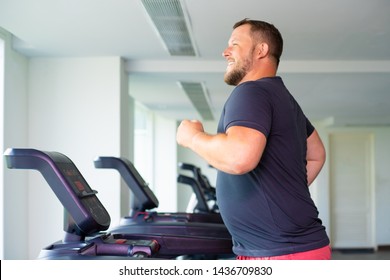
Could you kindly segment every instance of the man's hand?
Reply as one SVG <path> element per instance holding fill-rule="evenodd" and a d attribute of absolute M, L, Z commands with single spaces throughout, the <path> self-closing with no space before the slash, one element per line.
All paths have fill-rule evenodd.
<path fill-rule="evenodd" d="M 200 121 L 196 120 L 183 120 L 179 126 L 177 130 L 177 132 L 176 139 L 178 144 L 184 147 L 189 148 L 190 148 L 194 137 L 198 134 L 200 133 L 204 133 L 204 129 L 202 124 Z"/>

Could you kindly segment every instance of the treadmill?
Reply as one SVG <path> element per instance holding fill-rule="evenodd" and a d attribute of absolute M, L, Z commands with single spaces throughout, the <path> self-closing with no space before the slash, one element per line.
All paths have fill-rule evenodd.
<path fill-rule="evenodd" d="M 187 176 L 180 174 L 177 179 L 179 183 L 190 185 L 197 199 L 196 213 L 179 212 L 175 213 L 159 212 L 152 210 L 159 206 L 159 201 L 132 163 L 127 158 L 121 157 L 100 156 L 93 161 L 96 168 L 114 169 L 118 171 L 125 182 L 135 196 L 131 210 L 128 216 L 123 217 L 120 222 L 120 226 L 139 224 L 150 224 L 152 227 L 152 222 L 159 223 L 163 222 L 172 223 L 171 226 L 174 226 L 174 222 L 186 223 L 187 225 L 191 224 L 193 230 L 197 225 L 203 228 L 206 226 L 209 233 L 214 229 L 218 232 L 215 233 L 223 237 L 230 237 L 219 213 L 211 211 L 208 205 L 202 188 L 198 181 L 192 177 Z"/>
<path fill-rule="evenodd" d="M 201 172 L 201 168 L 192 164 L 180 162 L 179 166 L 181 170 L 187 170 L 191 172 L 193 177 L 199 184 L 201 190 L 204 195 L 206 201 L 209 208 L 209 211 L 215 213 L 219 213 L 219 209 L 217 204 L 216 193 L 216 189 L 210 183 L 207 177 Z M 191 198 L 191 202 L 188 208 L 188 212 L 191 209 L 198 210 L 198 198 L 195 193 Z"/>
<path fill-rule="evenodd" d="M 16 148 L 6 149 L 4 155 L 9 169 L 35 169 L 41 173 L 60 201 L 65 209 L 64 229 L 65 235 L 63 239 L 52 244 L 41 250 L 38 259 L 105 259 L 174 258 L 185 255 L 204 254 L 230 254 L 232 245 L 230 238 L 191 234 L 186 235 L 178 234 L 173 231 L 160 232 L 136 231 L 112 231 L 106 232 L 110 225 L 111 220 L 108 213 L 97 197 L 97 192 L 92 190 L 72 161 L 63 154 L 56 152 L 48 152 L 34 149 Z"/>

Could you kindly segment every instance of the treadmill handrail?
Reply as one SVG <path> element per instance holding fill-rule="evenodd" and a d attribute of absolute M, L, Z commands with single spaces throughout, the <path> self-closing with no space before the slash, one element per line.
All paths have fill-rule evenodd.
<path fill-rule="evenodd" d="M 197 208 L 200 212 L 204 212 L 208 213 L 211 212 L 205 198 L 205 196 L 200 185 L 198 181 L 191 177 L 180 174 L 177 179 L 178 182 L 181 183 L 185 184 L 190 185 L 197 198 L 197 203 L 196 210 Z"/>
<path fill-rule="evenodd" d="M 183 170 L 188 170 L 192 172 L 194 177 L 206 191 L 207 191 L 213 188 L 211 186 L 209 183 L 205 178 L 201 171 L 201 168 L 189 163 L 180 162 L 179 165 L 179 167 Z"/>
<path fill-rule="evenodd" d="M 137 211 L 144 211 L 153 209 L 159 207 L 159 202 L 157 198 L 137 170 L 130 160 L 123 157 L 103 156 L 99 156 L 94 160 L 94 164 L 96 168 L 101 168 L 114 169 L 118 171 L 127 185 L 131 190 L 135 196 L 139 205 L 137 205 Z"/>

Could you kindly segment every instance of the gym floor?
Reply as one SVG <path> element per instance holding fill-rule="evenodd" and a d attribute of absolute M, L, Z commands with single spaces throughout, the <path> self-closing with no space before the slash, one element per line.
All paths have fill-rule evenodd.
<path fill-rule="evenodd" d="M 332 259 L 335 260 L 390 260 L 390 246 L 384 246 L 386 247 L 381 247 L 376 251 L 368 249 L 334 249 L 332 253 Z"/>

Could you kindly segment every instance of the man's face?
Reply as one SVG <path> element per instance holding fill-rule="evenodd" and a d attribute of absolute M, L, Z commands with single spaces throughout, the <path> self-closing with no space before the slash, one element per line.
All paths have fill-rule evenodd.
<path fill-rule="evenodd" d="M 228 47 L 224 50 L 223 55 L 228 63 L 224 77 L 224 81 L 229 85 L 238 85 L 252 68 L 253 54 L 254 49 L 253 42 L 250 36 L 250 25 L 246 24 L 234 29 L 231 36 L 229 40 Z"/>

